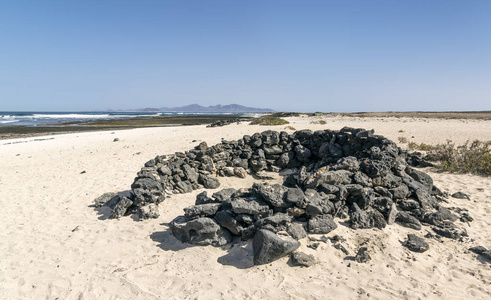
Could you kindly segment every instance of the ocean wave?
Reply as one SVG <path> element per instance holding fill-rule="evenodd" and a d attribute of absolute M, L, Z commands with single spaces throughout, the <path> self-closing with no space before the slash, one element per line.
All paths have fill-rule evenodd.
<path fill-rule="evenodd" d="M 33 118 L 56 119 L 85 119 L 85 118 L 89 119 L 106 118 L 110 117 L 110 115 L 108 114 L 100 114 L 102 115 L 96 114 L 90 114 L 92 115 L 86 114 L 33 114 L 32 117 Z"/>
<path fill-rule="evenodd" d="M 0 120 L 0 124 L 5 124 L 19 122 L 19 120 Z"/>

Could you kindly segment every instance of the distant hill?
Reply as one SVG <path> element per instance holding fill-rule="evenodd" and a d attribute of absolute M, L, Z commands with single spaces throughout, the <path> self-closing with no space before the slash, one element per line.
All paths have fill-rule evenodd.
<path fill-rule="evenodd" d="M 154 112 L 175 112 L 198 113 L 261 113 L 274 112 L 274 110 L 270 109 L 256 108 L 248 107 L 236 104 L 224 105 L 218 105 L 205 107 L 197 104 L 192 104 L 186 106 L 167 108 L 169 107 L 157 108 L 151 108 L 137 109 L 137 111 Z"/>

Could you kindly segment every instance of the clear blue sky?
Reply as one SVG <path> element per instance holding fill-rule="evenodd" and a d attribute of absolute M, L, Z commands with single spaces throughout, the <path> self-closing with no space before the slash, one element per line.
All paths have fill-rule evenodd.
<path fill-rule="evenodd" d="M 209 105 L 237 103 L 248 106 L 270 108 L 280 111 L 328 111 L 491 110 L 491 1 L 462 0 L 358 1 L 232 1 L 164 1 L 85 0 L 81 1 L 44 1 L 1 0 L 0 5 L 0 110 L 43 110 L 48 111 L 93 110 L 180 106 L 195 103 Z"/>

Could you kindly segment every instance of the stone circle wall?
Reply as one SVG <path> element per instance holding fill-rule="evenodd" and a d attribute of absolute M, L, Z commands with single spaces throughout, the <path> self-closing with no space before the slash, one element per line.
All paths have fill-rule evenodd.
<path fill-rule="evenodd" d="M 345 127 L 338 131 L 328 130 L 317 131 L 301 130 L 290 135 L 286 132 L 266 131 L 245 136 L 237 141 L 225 141 L 209 147 L 203 142 L 192 150 L 167 156 L 158 156 L 145 164 L 131 185 L 132 193 L 125 198 L 109 193 L 96 199 L 96 206 L 108 205 L 113 208 L 111 217 L 117 218 L 129 213 L 138 212 L 141 219 L 158 217 L 157 205 L 170 195 L 205 188 L 215 189 L 220 186 L 219 176 L 230 176 L 245 177 L 248 173 L 257 174 L 263 171 L 280 172 L 286 169 L 290 171 L 283 184 L 256 183 L 248 189 L 225 189 L 208 196 L 206 190 L 197 196 L 195 205 L 184 209 L 184 213 L 169 224 L 175 237 L 183 242 L 199 245 L 223 246 L 237 237 L 246 240 L 254 238 L 254 255 L 256 264 L 267 263 L 298 248 L 298 240 L 310 234 L 327 234 L 337 227 L 334 217 L 349 217 L 352 228 L 382 228 L 395 222 L 418 231 L 424 225 L 430 226 L 436 234 L 450 238 L 458 239 L 467 235 L 466 230 L 453 224 L 458 218 L 472 220 L 464 210 L 457 210 L 457 215 L 439 204 L 443 194 L 434 185 L 430 176 L 408 165 L 407 154 L 393 142 L 368 130 Z M 286 233 L 289 237 L 278 240 L 280 232 Z"/>

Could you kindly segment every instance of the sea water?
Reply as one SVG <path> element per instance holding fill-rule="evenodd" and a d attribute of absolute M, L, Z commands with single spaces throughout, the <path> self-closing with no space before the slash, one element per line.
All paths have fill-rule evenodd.
<path fill-rule="evenodd" d="M 0 126 L 12 126 L 16 125 L 23 126 L 47 126 L 60 124 L 70 122 L 75 122 L 96 120 L 123 119 L 142 117 L 161 116 L 186 115 L 203 115 L 203 113 L 164 112 L 24 112 L 21 111 L 17 112 L 4 112 L 0 111 Z M 218 114 L 222 115 L 223 113 L 206 113 L 206 115 Z"/>

